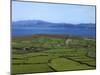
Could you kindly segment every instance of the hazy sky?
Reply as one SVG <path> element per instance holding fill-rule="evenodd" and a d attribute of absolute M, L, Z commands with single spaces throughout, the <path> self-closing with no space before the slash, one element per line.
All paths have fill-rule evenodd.
<path fill-rule="evenodd" d="M 71 23 L 75 24 L 80 23 L 95 23 L 95 6 L 82 6 L 78 5 L 58 4 L 54 4 L 42 3 L 26 2 L 19 2 L 13 1 L 12 4 L 12 19 L 13 21 L 28 20 L 42 20 L 52 22 L 60 22 Z"/>

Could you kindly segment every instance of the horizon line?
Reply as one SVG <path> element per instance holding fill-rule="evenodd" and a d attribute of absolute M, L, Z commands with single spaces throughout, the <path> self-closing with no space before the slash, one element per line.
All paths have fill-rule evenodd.
<path fill-rule="evenodd" d="M 35 19 L 31 19 L 29 20 L 22 20 L 12 21 L 13 24 L 13 22 L 17 22 L 24 21 L 22 22 L 27 21 L 41 21 L 51 23 L 60 23 L 71 24 L 75 24 L 73 25 L 80 24 L 96 24 L 96 22 L 94 23 L 87 23 L 89 22 L 85 23 L 73 23 L 61 22 L 52 22 L 44 20 Z"/>

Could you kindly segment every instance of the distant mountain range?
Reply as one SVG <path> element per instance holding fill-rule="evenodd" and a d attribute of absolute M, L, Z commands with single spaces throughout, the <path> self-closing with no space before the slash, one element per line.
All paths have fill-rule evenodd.
<path fill-rule="evenodd" d="M 64 23 L 53 23 L 45 21 L 39 20 L 27 20 L 23 21 L 20 21 L 12 22 L 12 35 L 15 36 L 22 36 L 26 35 L 41 34 L 58 34 L 65 35 L 80 36 L 91 37 L 95 37 L 96 35 L 96 24 L 90 23 L 82 23 L 78 24 Z"/>
<path fill-rule="evenodd" d="M 95 24 L 91 23 L 82 23 L 78 24 L 64 23 L 53 23 L 45 21 L 39 20 L 27 20 L 23 21 L 20 21 L 12 22 L 13 27 L 57 27 L 55 28 L 64 27 L 64 28 L 67 27 L 96 27 Z"/>

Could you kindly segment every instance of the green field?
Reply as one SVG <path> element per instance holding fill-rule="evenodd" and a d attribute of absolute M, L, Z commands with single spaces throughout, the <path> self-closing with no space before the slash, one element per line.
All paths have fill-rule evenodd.
<path fill-rule="evenodd" d="M 58 37 L 52 36 L 41 36 L 42 35 L 38 36 L 20 37 L 13 38 L 12 41 L 12 74 L 20 74 L 29 73 L 46 72 L 53 72 L 64 71 L 81 70 L 86 70 L 95 69 L 96 67 L 96 40 L 92 38 L 75 37 L 71 37 L 63 36 L 65 37 L 57 36 Z"/>

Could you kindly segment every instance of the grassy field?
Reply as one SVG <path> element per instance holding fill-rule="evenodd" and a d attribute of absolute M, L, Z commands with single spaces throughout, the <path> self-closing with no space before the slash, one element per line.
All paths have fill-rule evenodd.
<path fill-rule="evenodd" d="M 79 37 L 73 37 L 61 36 L 43 35 L 39 35 L 37 36 L 21 37 L 13 38 L 12 41 L 12 74 L 20 74 L 29 73 L 46 72 L 50 72 L 65 71 L 80 70 L 84 70 L 95 69 L 96 67 L 96 40 L 94 39 Z"/>

